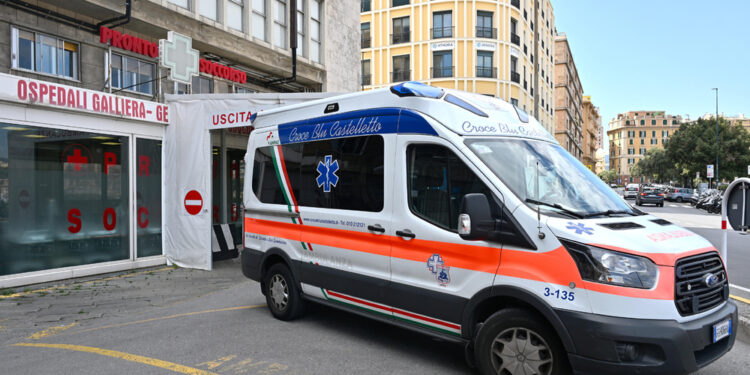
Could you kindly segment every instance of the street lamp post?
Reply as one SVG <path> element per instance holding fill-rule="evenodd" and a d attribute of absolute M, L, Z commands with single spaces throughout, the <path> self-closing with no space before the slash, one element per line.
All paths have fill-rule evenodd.
<path fill-rule="evenodd" d="M 718 167 L 719 161 L 719 128 L 718 105 L 718 88 L 714 88 L 711 90 L 715 90 L 716 94 L 716 118 L 715 116 L 716 124 L 716 147 L 717 145 L 716 153 L 715 176 L 716 190 L 719 186 L 719 165 Z"/>

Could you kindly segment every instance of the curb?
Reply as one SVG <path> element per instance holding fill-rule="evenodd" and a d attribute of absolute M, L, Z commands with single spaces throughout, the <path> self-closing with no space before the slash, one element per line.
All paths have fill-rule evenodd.
<path fill-rule="evenodd" d="M 739 329 L 737 339 L 743 342 L 743 343 L 750 344 L 750 319 L 743 316 L 739 316 Z"/>

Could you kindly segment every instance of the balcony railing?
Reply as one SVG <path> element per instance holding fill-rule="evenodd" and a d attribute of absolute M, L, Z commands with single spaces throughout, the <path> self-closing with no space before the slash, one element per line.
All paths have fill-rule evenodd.
<path fill-rule="evenodd" d="M 395 33 L 391 34 L 392 45 L 393 44 L 405 43 L 410 42 L 410 32 L 404 32 L 400 33 Z"/>
<path fill-rule="evenodd" d="M 371 46 L 371 38 L 368 34 L 367 36 L 363 35 L 361 37 L 361 48 L 370 48 Z"/>
<path fill-rule="evenodd" d="M 520 74 L 517 72 L 511 72 L 511 81 L 516 83 L 520 83 Z"/>
<path fill-rule="evenodd" d="M 432 72 L 432 78 L 439 78 L 452 77 L 453 75 L 453 66 L 442 66 L 440 67 L 433 67 L 431 68 Z"/>
<path fill-rule="evenodd" d="M 392 82 L 397 82 L 406 81 L 410 80 L 410 75 L 411 71 L 409 70 L 399 70 L 391 72 Z"/>
<path fill-rule="evenodd" d="M 371 0 L 361 0 L 361 12 L 367 12 L 371 10 Z"/>
<path fill-rule="evenodd" d="M 512 6 L 516 7 L 516 8 L 520 9 L 520 0 L 511 0 L 510 2 Z"/>
<path fill-rule="evenodd" d="M 520 46 L 520 37 L 518 34 L 512 33 L 511 34 L 511 42 L 514 44 L 518 46 Z"/>
<path fill-rule="evenodd" d="M 486 27 L 476 27 L 476 36 L 477 38 L 481 38 L 496 39 L 497 37 L 497 30 L 496 28 Z"/>
<path fill-rule="evenodd" d="M 432 28 L 431 30 L 431 34 L 433 39 L 445 38 L 449 38 L 453 37 L 453 27 L 443 27 L 441 28 Z"/>
<path fill-rule="evenodd" d="M 366 74 L 368 75 L 362 75 L 362 84 L 360 85 L 364 86 L 371 85 L 371 74 Z"/>
<path fill-rule="evenodd" d="M 497 68 L 484 66 L 476 66 L 476 75 L 477 77 L 486 78 L 496 78 L 497 76 Z"/>

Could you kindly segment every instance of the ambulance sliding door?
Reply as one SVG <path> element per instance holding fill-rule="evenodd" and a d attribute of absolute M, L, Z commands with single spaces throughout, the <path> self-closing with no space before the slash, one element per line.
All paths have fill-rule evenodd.
<path fill-rule="evenodd" d="M 470 193 L 486 193 L 492 202 L 492 193 L 455 148 L 446 141 L 437 137 L 416 135 L 399 135 L 396 148 L 397 160 L 395 169 L 393 225 L 395 237 L 392 244 L 390 297 L 395 316 L 444 332 L 455 334 L 460 333 L 461 316 L 468 300 L 477 292 L 491 285 L 500 259 L 500 245 L 481 241 L 463 241 L 456 231 L 458 213 L 463 195 Z M 399 309 L 407 312 L 399 317 Z"/>

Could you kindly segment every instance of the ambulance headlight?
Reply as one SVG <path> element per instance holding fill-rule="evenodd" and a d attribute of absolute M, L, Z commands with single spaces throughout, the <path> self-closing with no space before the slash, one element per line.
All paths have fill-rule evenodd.
<path fill-rule="evenodd" d="M 565 240 L 560 240 L 577 264 L 577 266 L 583 280 L 619 286 L 650 289 L 656 284 L 658 277 L 658 268 L 650 259 L 643 257 L 610 250 Z"/>

